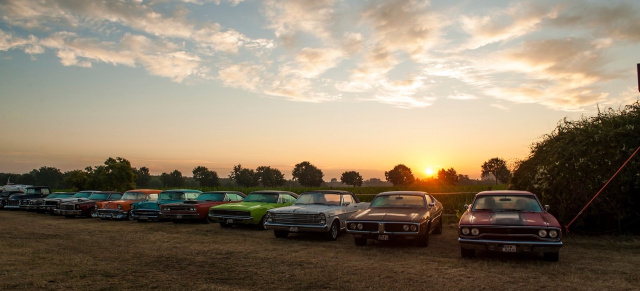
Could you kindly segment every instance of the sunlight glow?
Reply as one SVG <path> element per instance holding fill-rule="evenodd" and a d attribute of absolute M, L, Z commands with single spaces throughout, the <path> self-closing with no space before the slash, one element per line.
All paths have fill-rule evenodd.
<path fill-rule="evenodd" d="M 429 176 L 433 176 L 434 172 L 434 169 L 432 168 L 426 168 L 425 171 L 426 175 Z"/>

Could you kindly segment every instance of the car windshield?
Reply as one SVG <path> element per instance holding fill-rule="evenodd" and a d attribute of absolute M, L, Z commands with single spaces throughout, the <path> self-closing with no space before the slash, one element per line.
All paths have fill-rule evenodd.
<path fill-rule="evenodd" d="M 86 198 L 90 196 L 92 194 L 89 192 L 80 192 L 82 193 L 77 193 L 71 196 L 70 198 Z"/>
<path fill-rule="evenodd" d="M 30 188 L 26 189 L 26 194 L 41 194 L 41 189 L 37 188 Z"/>
<path fill-rule="evenodd" d="M 95 194 L 91 194 L 88 198 L 90 200 L 106 200 L 108 199 L 110 194 L 108 193 L 93 193 Z"/>
<path fill-rule="evenodd" d="M 295 202 L 296 205 L 316 204 L 325 205 L 339 205 L 340 203 L 341 195 L 333 193 L 329 194 L 330 193 L 303 193 Z"/>
<path fill-rule="evenodd" d="M 256 202 L 273 203 L 277 203 L 278 195 L 279 194 L 273 193 L 274 194 L 268 193 L 250 193 L 244 200 L 244 202 Z"/>
<path fill-rule="evenodd" d="M 57 197 L 54 198 L 68 198 L 73 196 L 75 194 L 66 193 L 64 194 L 58 194 Z M 54 197 L 48 196 L 47 198 L 51 197 L 52 198 Z"/>
<path fill-rule="evenodd" d="M 399 195 L 385 195 L 376 197 L 371 203 L 369 207 L 406 207 L 410 208 L 421 207 L 425 207 L 425 202 L 423 196 L 398 194 Z"/>
<path fill-rule="evenodd" d="M 122 200 L 143 200 L 145 197 L 144 193 L 137 192 L 133 192 L 127 191 L 127 193 L 126 191 L 122 197 Z"/>
<path fill-rule="evenodd" d="M 225 194 L 223 193 L 202 193 L 194 200 L 199 201 L 223 201 Z"/>
<path fill-rule="evenodd" d="M 49 195 L 48 194 L 47 198 L 58 198 L 60 195 L 61 194 L 53 193 Z"/>
<path fill-rule="evenodd" d="M 479 196 L 474 202 L 472 210 L 508 211 L 518 211 L 541 212 L 543 211 L 538 201 L 533 196 L 511 195 L 494 195 L 490 196 Z"/>
<path fill-rule="evenodd" d="M 159 196 L 159 200 L 184 200 L 184 198 L 185 194 L 182 192 L 161 192 Z"/>

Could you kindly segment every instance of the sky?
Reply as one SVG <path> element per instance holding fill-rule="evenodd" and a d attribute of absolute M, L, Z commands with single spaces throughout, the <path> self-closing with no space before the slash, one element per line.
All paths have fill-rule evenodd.
<path fill-rule="evenodd" d="M 268 0 L 124 0 L 96 1 L 74 0 L 0 0 L 0 162 L 0 173 L 25 173 L 46 165 L 66 171 L 101 165 L 109 157 L 125 157 L 135 168 L 147 167 L 153 175 L 178 170 L 189 177 L 196 166 L 204 166 L 226 178 L 234 165 L 250 168 L 269 166 L 281 170 L 289 180 L 294 165 L 307 160 L 324 172 L 325 182 L 347 171 L 358 171 L 364 179 L 381 178 L 397 164 L 406 164 L 418 178 L 424 178 L 426 169 L 455 169 L 458 173 L 480 179 L 482 163 L 497 156 L 511 164 L 528 157 L 531 145 L 551 133 L 564 118 L 575 120 L 609 107 L 616 109 L 639 100 L 636 66 L 640 61 L 640 1 L 537 0 L 533 1 L 365 1 L 319 0 L 282 1 Z"/>

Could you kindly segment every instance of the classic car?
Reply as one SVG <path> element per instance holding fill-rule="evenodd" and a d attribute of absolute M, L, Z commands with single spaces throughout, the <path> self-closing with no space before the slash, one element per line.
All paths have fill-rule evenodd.
<path fill-rule="evenodd" d="M 47 186 L 30 186 L 25 188 L 25 193 L 17 193 L 10 195 L 8 199 L 4 208 L 7 209 L 26 209 L 30 199 L 43 198 L 50 194 L 50 188 Z"/>
<path fill-rule="evenodd" d="M 178 203 L 170 203 L 161 206 L 161 211 L 165 217 L 175 222 L 178 222 L 188 220 L 199 220 L 205 222 L 211 222 L 208 217 L 209 209 L 213 206 L 229 203 L 239 202 L 243 200 L 246 195 L 244 193 L 236 191 L 212 191 L 202 193 L 194 200 L 189 200 Z"/>
<path fill-rule="evenodd" d="M 72 196 L 76 192 L 54 192 L 43 198 L 41 198 L 29 199 L 29 200 L 26 207 L 27 211 L 45 212 L 45 208 L 44 204 L 46 199 L 63 198 L 67 198 Z"/>
<path fill-rule="evenodd" d="M 11 195 L 16 194 L 24 194 L 24 192 L 17 190 L 2 190 L 4 191 L 0 192 L 0 209 L 4 209 L 4 207 L 7 203 L 8 200 Z"/>
<path fill-rule="evenodd" d="M 71 217 L 81 216 L 92 217 L 94 212 L 96 211 L 96 203 L 102 201 L 114 200 L 118 200 L 122 197 L 122 193 L 118 192 L 110 191 L 100 191 L 92 194 L 85 199 L 79 199 L 75 201 L 69 201 L 63 202 L 64 200 L 60 201 L 58 208 L 54 209 L 54 212 L 59 215 L 63 215 L 67 218 L 73 218 Z"/>
<path fill-rule="evenodd" d="M 47 212 L 55 216 L 55 209 L 59 207 L 61 202 L 68 202 L 81 201 L 85 200 L 94 193 L 101 192 L 96 190 L 84 190 L 75 193 L 69 197 L 65 197 L 68 195 L 64 195 L 60 197 L 52 198 L 45 198 L 44 202 L 42 207 L 43 207 L 44 212 Z"/>
<path fill-rule="evenodd" d="M 159 194 L 163 191 L 154 189 L 138 189 L 126 191 L 120 200 L 98 202 L 94 216 L 103 219 L 129 219 L 130 215 L 131 204 L 141 201 L 157 201 Z"/>
<path fill-rule="evenodd" d="M 166 219 L 161 211 L 160 206 L 165 204 L 182 202 L 188 200 L 195 200 L 203 191 L 188 189 L 174 189 L 172 190 L 165 190 L 160 193 L 157 200 L 136 202 L 131 204 L 130 220 L 136 220 L 140 222 L 166 220 Z"/>
<path fill-rule="evenodd" d="M 336 240 L 339 234 L 339 232 L 346 229 L 346 219 L 358 210 L 367 208 L 370 203 L 359 202 L 358 198 L 352 193 L 347 191 L 331 190 L 316 190 L 318 191 L 303 192 L 298 198 L 293 205 L 269 210 L 266 214 L 265 228 L 269 229 L 273 229 L 276 238 L 283 238 L 287 237 L 289 233 L 310 232 L 315 232 L 324 233 L 325 237 L 330 240 Z"/>
<path fill-rule="evenodd" d="M 429 234 L 442 234 L 442 219 L 443 205 L 428 193 L 419 191 L 392 191 L 379 193 L 373 200 L 368 208 L 357 212 L 347 219 L 347 232 L 353 235 L 356 246 L 366 246 L 368 238 L 380 241 L 399 240 L 415 240 L 419 246 L 426 247 L 429 241 Z"/>
<path fill-rule="evenodd" d="M 543 207 L 535 194 L 523 191 L 504 190 L 506 191 L 486 191 L 477 193 L 471 205 L 465 205 L 466 210 L 459 222 L 459 241 L 461 248 L 461 257 L 466 258 L 474 257 L 477 251 L 501 252 L 510 253 L 543 253 L 544 259 L 550 261 L 558 261 L 560 248 L 563 244 L 561 240 L 562 233 L 560 224 L 554 216 L 548 212 L 548 206 Z"/>
<path fill-rule="evenodd" d="M 214 222 L 220 223 L 221 227 L 229 227 L 233 225 L 240 224 L 258 225 L 265 230 L 265 215 L 268 210 L 275 208 L 292 205 L 298 197 L 298 194 L 286 191 L 268 190 L 250 192 L 242 202 L 215 206 L 211 207 L 209 211 L 209 218 Z"/>

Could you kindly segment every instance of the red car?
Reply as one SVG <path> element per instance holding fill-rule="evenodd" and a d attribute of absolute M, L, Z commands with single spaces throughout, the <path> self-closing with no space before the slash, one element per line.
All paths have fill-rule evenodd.
<path fill-rule="evenodd" d="M 463 258 L 474 257 L 476 251 L 483 251 L 513 253 L 543 253 L 545 260 L 558 262 L 560 249 L 563 244 L 561 240 L 562 233 L 560 224 L 554 216 L 548 212 L 548 205 L 542 206 L 535 194 L 524 191 L 506 191 L 486 191 L 476 194 L 473 203 L 464 207 L 468 209 L 462 216 L 459 223 L 459 241 L 461 248 L 461 254 Z"/>
<path fill-rule="evenodd" d="M 243 201 L 245 194 L 241 192 L 233 191 L 213 191 L 201 193 L 195 200 L 188 200 L 181 203 L 174 203 L 166 204 L 161 206 L 161 211 L 164 216 L 170 219 L 174 222 L 189 220 L 199 220 L 205 222 L 209 222 L 208 216 L 209 210 L 212 206 L 228 203 L 239 202 Z"/>

